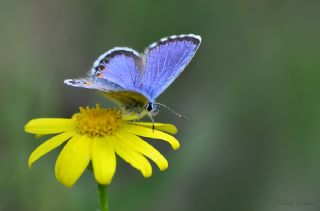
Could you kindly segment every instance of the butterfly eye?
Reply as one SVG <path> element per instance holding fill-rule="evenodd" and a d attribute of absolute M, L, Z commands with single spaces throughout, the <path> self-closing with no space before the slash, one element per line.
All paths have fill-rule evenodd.
<path fill-rule="evenodd" d="M 149 102 L 146 109 L 147 109 L 148 113 L 149 112 L 153 109 L 153 106 L 151 102 Z"/>

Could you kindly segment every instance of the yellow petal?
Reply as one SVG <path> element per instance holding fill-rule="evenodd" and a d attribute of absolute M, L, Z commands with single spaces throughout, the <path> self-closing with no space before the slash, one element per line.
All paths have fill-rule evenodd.
<path fill-rule="evenodd" d="M 66 131 L 71 130 L 75 128 L 75 121 L 71 119 L 57 118 L 40 118 L 38 119 L 34 119 L 28 122 L 25 126 L 25 132 L 31 133 L 34 134 L 51 134 L 60 133 Z"/>
<path fill-rule="evenodd" d="M 120 130 L 117 134 L 121 140 L 122 143 L 128 146 L 134 150 L 144 155 L 152 160 L 156 163 L 160 170 L 164 170 L 168 168 L 168 163 L 164 156 L 162 156 L 160 152 L 159 152 L 152 146 L 137 136 L 124 130 Z"/>
<path fill-rule="evenodd" d="M 171 144 L 172 148 L 176 150 L 177 149 L 181 146 L 176 138 L 161 131 L 155 130 L 148 128 L 135 125 L 131 124 L 124 124 L 122 125 L 123 129 L 124 129 L 129 132 L 135 134 L 139 136 L 151 138 L 156 139 L 160 139 L 165 141 Z"/>
<path fill-rule="evenodd" d="M 28 164 L 30 168 L 34 162 L 47 153 L 59 146 L 71 137 L 75 135 L 77 133 L 73 130 L 71 130 L 55 136 L 46 141 L 35 149 L 31 154 L 28 160 Z"/>
<path fill-rule="evenodd" d="M 110 141 L 107 137 L 96 137 L 93 141 L 91 152 L 92 162 L 95 179 L 101 184 L 105 185 L 110 183 L 114 175 L 116 168 L 116 159 L 115 152 Z"/>
<path fill-rule="evenodd" d="M 68 187 L 71 187 L 76 182 L 87 167 L 90 161 L 90 151 L 92 143 L 92 139 L 86 136 L 78 135 L 74 135 L 68 142 L 64 147 L 58 157 L 56 162 L 55 169 L 56 178 L 63 184 Z"/>
<path fill-rule="evenodd" d="M 140 171 L 144 177 L 150 177 L 152 174 L 152 168 L 149 162 L 144 156 L 137 152 L 133 150 L 122 142 L 118 137 L 114 136 L 109 137 L 114 148 L 117 154 L 124 160 L 132 166 Z"/>
<path fill-rule="evenodd" d="M 154 123 L 155 130 L 156 129 L 162 131 L 167 132 L 171 134 L 175 134 L 177 133 L 177 129 L 175 125 L 171 124 L 159 123 Z M 145 127 L 149 128 L 153 128 L 153 123 L 151 122 L 136 122 L 132 123 L 132 124 Z"/>

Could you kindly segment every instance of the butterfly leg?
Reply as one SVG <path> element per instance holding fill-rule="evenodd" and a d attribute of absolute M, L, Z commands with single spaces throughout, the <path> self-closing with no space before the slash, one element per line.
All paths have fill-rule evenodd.
<path fill-rule="evenodd" d="M 154 123 L 154 117 L 155 116 L 151 115 L 152 125 L 152 129 L 154 133 L 155 126 Z"/>

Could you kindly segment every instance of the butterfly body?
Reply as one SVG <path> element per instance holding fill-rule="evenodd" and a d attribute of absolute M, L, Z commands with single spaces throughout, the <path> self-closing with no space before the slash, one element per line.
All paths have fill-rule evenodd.
<path fill-rule="evenodd" d="M 152 118 L 158 113 L 159 108 L 156 102 L 156 98 L 174 81 L 185 68 L 195 54 L 201 42 L 201 36 L 191 34 L 187 35 L 172 36 L 160 39 L 158 42 L 153 43 L 147 47 L 142 55 L 132 49 L 124 47 L 117 47 L 110 50 L 98 57 L 91 69 L 86 78 L 78 79 L 69 79 L 65 80 L 66 84 L 72 86 L 98 90 L 102 92 L 109 98 L 117 103 L 123 110 L 123 112 L 130 120 L 139 119 L 147 114 Z"/>
<path fill-rule="evenodd" d="M 108 98 L 109 98 L 117 104 L 122 109 L 122 113 L 124 117 L 125 120 L 136 120 L 140 119 L 146 115 L 147 111 L 146 106 L 148 102 L 144 97 L 139 94 L 135 92 L 127 91 L 123 91 L 119 92 L 104 92 L 104 95 Z"/>

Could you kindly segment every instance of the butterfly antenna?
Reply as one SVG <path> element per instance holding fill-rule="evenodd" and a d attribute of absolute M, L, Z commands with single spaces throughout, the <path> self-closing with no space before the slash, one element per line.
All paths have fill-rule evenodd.
<path fill-rule="evenodd" d="M 187 117 L 181 114 L 180 114 L 172 109 L 161 103 L 156 102 L 157 105 L 164 108 L 168 110 L 172 113 L 180 118 L 185 119 L 189 119 Z"/>

